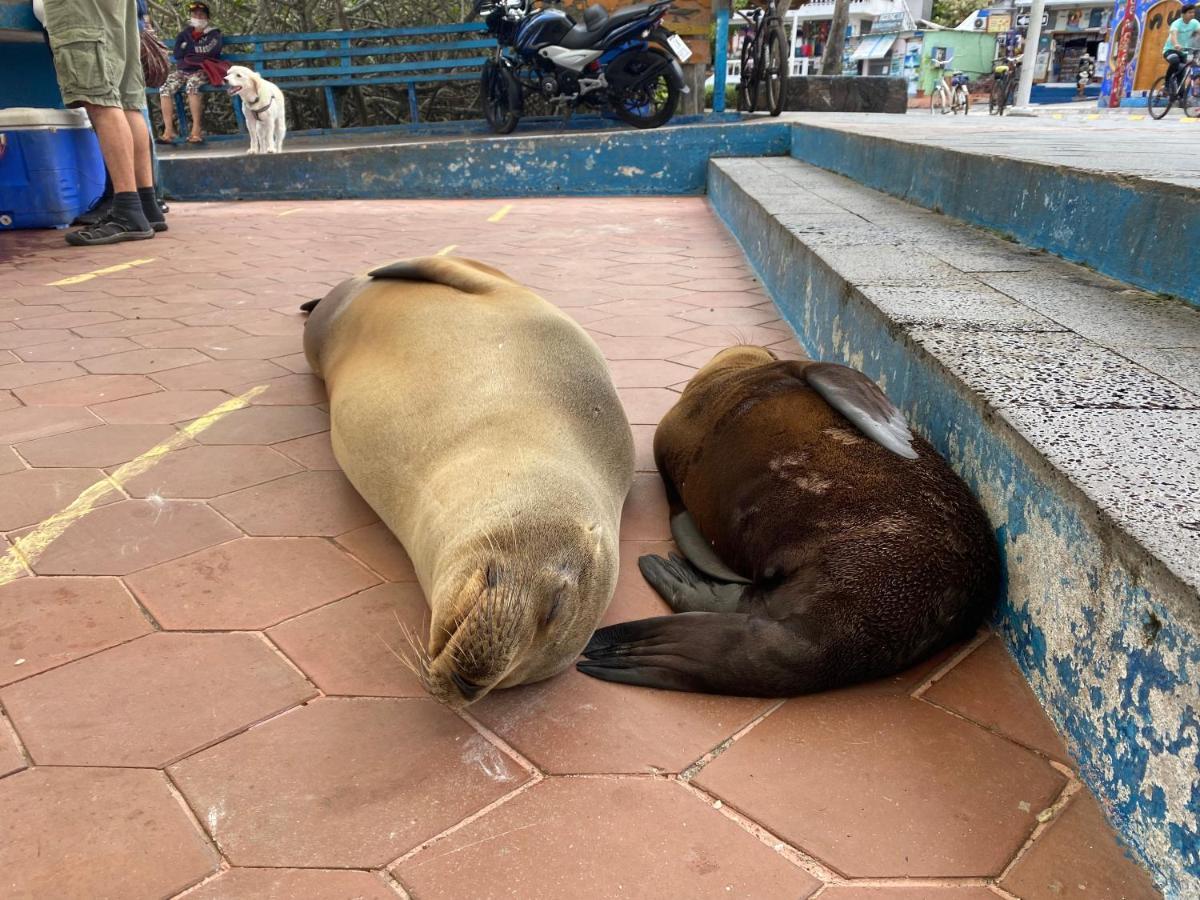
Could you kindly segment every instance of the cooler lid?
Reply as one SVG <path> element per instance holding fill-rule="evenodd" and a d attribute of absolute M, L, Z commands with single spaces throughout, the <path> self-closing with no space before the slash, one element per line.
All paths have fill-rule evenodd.
<path fill-rule="evenodd" d="M 85 128 L 90 126 L 86 112 L 81 109 L 51 109 L 16 107 L 0 108 L 0 129 L 48 127 L 69 128 Z"/>

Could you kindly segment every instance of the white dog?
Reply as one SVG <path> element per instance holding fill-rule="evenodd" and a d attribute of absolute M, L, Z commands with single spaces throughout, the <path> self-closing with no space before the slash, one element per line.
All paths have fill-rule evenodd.
<path fill-rule="evenodd" d="M 247 67 L 234 65 L 228 69 L 224 79 L 231 94 L 239 94 L 250 138 L 249 154 L 281 152 L 286 129 L 284 96 L 279 87 Z"/>

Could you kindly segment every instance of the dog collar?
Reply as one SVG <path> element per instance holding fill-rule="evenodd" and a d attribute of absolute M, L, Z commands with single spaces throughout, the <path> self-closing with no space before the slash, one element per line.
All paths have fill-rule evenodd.
<path fill-rule="evenodd" d="M 251 106 L 247 106 L 248 111 L 257 116 L 257 115 L 266 111 L 273 103 L 274 97 L 272 96 L 265 105 L 258 109 L 255 109 Z"/>

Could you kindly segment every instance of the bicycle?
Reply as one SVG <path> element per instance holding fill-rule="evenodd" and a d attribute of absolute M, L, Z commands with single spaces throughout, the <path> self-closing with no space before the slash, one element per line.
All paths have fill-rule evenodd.
<path fill-rule="evenodd" d="M 989 115 L 1003 115 L 1005 108 L 1013 104 L 1020 73 L 1021 56 L 1005 56 L 1002 62 L 994 62 L 993 69 L 994 78 L 989 98 Z"/>
<path fill-rule="evenodd" d="M 1200 117 L 1200 63 L 1194 51 L 1180 51 L 1183 55 L 1182 75 L 1177 75 L 1168 85 L 1168 75 L 1163 75 L 1154 82 L 1147 97 L 1148 111 L 1154 119 L 1159 120 L 1165 117 L 1173 105 L 1178 104 L 1183 110 L 1186 116 L 1193 118 Z"/>
<path fill-rule="evenodd" d="M 969 111 L 969 94 L 967 88 L 968 79 L 965 74 L 957 71 L 946 73 L 947 60 L 930 59 L 931 64 L 941 72 L 931 98 L 931 113 L 956 114 L 961 110 L 965 116 Z"/>
<path fill-rule="evenodd" d="M 784 53 L 785 41 L 782 19 L 778 13 L 777 0 L 768 0 L 766 11 L 757 7 L 747 10 L 738 10 L 737 14 L 743 17 L 750 27 L 744 37 L 740 55 L 741 69 L 737 92 L 737 110 L 754 113 L 757 109 L 760 82 L 766 84 L 767 104 L 771 117 L 782 113 L 788 60 Z"/>

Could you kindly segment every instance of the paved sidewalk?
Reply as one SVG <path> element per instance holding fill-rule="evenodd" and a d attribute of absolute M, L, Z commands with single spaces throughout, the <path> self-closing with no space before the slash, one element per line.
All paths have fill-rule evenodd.
<path fill-rule="evenodd" d="M 565 308 L 590 330 L 607 357 L 635 430 L 639 473 L 622 522 L 622 575 L 606 623 L 666 612 L 636 571 L 638 554 L 670 548 L 663 492 L 649 453 L 655 424 L 699 365 L 737 339 L 798 350 L 738 249 L 701 199 L 177 204 L 169 232 L 149 242 L 75 250 L 52 232 L 0 234 L 0 554 L 18 539 L 33 571 L 0 564 L 0 896 L 26 898 L 191 898 L 729 897 L 888 900 L 1158 896 L 1122 852 L 1007 652 L 987 633 L 905 675 L 859 688 L 781 702 L 636 690 L 568 673 L 539 685 L 496 694 L 459 716 L 428 700 L 398 660 L 404 625 L 420 628 L 426 607 L 405 554 L 348 485 L 331 456 L 323 390 L 302 359 L 298 306 L 348 275 L 393 258 L 452 250 L 496 264 Z"/>

